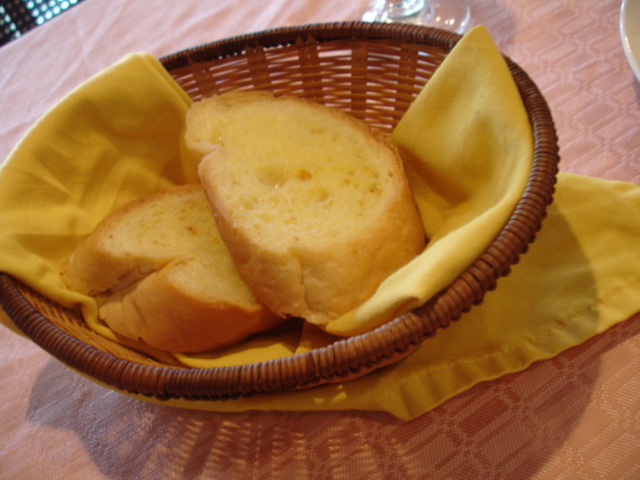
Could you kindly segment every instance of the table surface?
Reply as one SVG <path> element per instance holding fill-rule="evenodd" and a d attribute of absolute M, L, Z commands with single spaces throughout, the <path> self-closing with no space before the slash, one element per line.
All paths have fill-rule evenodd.
<path fill-rule="evenodd" d="M 604 333 L 549 360 L 538 362 L 524 371 L 477 385 L 413 421 L 403 422 L 380 412 L 269 412 L 215 413 L 181 410 L 138 401 L 99 386 L 74 373 L 27 340 L 0 327 L 0 477 L 12 479 L 308 478 L 429 479 L 640 479 L 640 315 L 636 315 Z M 217 39 L 279 26 L 358 19 L 367 6 L 367 0 L 302 0 L 238 1 L 87 0 L 0 49 L 0 159 L 4 159 L 30 126 L 69 90 L 130 52 L 146 51 L 158 56 Z M 485 24 L 501 50 L 527 71 L 547 98 L 557 124 L 563 171 L 640 184 L 640 86 L 626 60 L 619 32 L 620 0 L 469 0 L 473 24 Z"/>

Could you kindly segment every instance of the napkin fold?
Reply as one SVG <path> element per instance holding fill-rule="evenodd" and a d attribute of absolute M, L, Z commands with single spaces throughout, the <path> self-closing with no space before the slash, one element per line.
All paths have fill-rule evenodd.
<path fill-rule="evenodd" d="M 181 407 L 220 411 L 259 409 L 298 410 L 323 409 L 370 409 L 387 411 L 402 419 L 414 418 L 478 382 L 525 368 L 532 362 L 552 356 L 587 339 L 640 310 L 640 187 L 561 173 L 555 201 L 535 244 L 484 303 L 426 342 L 408 358 L 356 380 L 309 389 L 222 402 L 171 400 L 163 403 Z M 90 327 L 109 338 L 124 342 L 97 319 L 97 306 L 92 299 L 65 289 L 59 271 L 77 245 L 105 215 L 130 200 L 174 184 L 197 182 L 196 166 L 183 148 L 184 115 L 192 102 L 154 58 L 144 53 L 128 56 L 70 93 L 31 129 L 0 168 L 0 270 L 13 275 L 64 306 L 80 305 Z M 531 133 L 520 98 L 501 55 L 484 27 L 477 27 L 464 36 L 433 76 L 393 133 L 392 140 L 399 146 L 430 242 L 423 254 L 385 281 L 374 297 L 360 308 L 335 321 L 327 329 L 330 334 L 349 335 L 368 330 L 423 302 L 450 282 L 483 251 L 504 224 L 522 192 L 531 162 Z M 194 367 L 250 363 L 290 355 L 326 344 L 336 337 L 307 326 L 292 323 L 288 328 L 262 335 L 228 349 L 204 355 L 171 355 L 131 342 L 149 354 Z M 0 317 L 12 329 L 10 320 Z"/>
<path fill-rule="evenodd" d="M 439 67 L 392 132 L 391 141 L 399 148 L 412 191 L 417 203 L 429 242 L 424 252 L 385 281 L 372 298 L 359 308 L 327 325 L 327 331 L 339 335 L 351 335 L 368 331 L 424 303 L 452 282 L 484 252 L 506 223 L 524 192 L 533 161 L 533 137 L 526 110 L 506 63 L 484 27 L 477 27 L 464 36 Z"/>

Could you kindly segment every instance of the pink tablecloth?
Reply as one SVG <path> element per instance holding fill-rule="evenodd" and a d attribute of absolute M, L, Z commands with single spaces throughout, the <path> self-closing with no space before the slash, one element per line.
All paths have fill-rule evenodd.
<path fill-rule="evenodd" d="M 12 479 L 306 478 L 385 479 L 640 479 L 640 315 L 636 315 L 612 329 L 548 361 L 539 362 L 523 372 L 478 385 L 412 422 L 402 422 L 382 413 L 357 412 L 261 413 L 209 413 L 178 410 L 137 401 L 96 385 L 67 369 L 32 343 L 0 327 L 0 477 Z M 276 26 L 357 19 L 368 1 L 236 1 L 87 0 L 0 50 L 0 159 L 4 159 L 26 130 L 66 92 L 131 51 L 147 51 L 158 56 L 201 43 Z M 549 101 L 559 132 L 563 171 L 640 183 L 640 87 L 624 57 L 619 30 L 620 0 L 470 0 L 474 23 L 486 25 L 500 48 L 531 75 Z"/>

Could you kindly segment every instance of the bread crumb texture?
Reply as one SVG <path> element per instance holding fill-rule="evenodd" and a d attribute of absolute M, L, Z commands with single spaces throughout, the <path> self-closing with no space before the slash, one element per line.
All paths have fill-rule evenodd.
<path fill-rule="evenodd" d="M 200 177 L 222 235 L 243 277 L 263 303 L 281 315 L 298 316 L 322 325 L 357 306 L 372 294 L 382 280 L 417 254 L 424 246 L 424 232 L 397 152 L 391 145 L 371 132 L 365 124 L 340 111 L 293 97 L 275 97 L 268 92 L 232 92 L 208 98 L 194 104 L 187 116 L 186 145 L 202 155 Z"/>

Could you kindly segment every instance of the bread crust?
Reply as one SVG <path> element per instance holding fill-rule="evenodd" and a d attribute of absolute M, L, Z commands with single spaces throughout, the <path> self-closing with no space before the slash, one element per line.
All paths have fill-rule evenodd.
<path fill-rule="evenodd" d="M 99 317 L 115 332 L 128 338 L 145 342 L 153 347 L 173 352 L 203 352 L 235 343 L 255 333 L 273 328 L 284 320 L 264 307 L 241 280 L 233 262 L 217 231 L 201 186 L 188 185 L 173 187 L 131 202 L 104 219 L 76 249 L 62 273 L 63 280 L 70 289 L 99 298 Z M 174 218 L 184 214 L 184 219 Z"/>
<path fill-rule="evenodd" d="M 365 124 L 342 112 L 295 98 L 276 98 L 268 94 L 251 92 L 245 96 L 241 93 L 227 94 L 207 99 L 196 106 L 187 122 L 187 144 L 206 152 L 199 166 L 199 174 L 220 232 L 242 276 L 262 303 L 280 315 L 301 317 L 313 323 L 322 325 L 359 306 L 374 293 L 382 281 L 421 252 L 425 244 L 424 230 L 398 154 L 386 141 L 373 134 Z M 224 135 L 217 140 L 189 137 L 190 132 L 197 130 L 214 117 L 232 122 L 224 116 L 236 106 L 259 102 L 269 102 L 269 109 L 278 110 L 282 101 L 295 102 L 299 123 L 305 123 L 305 116 L 321 116 L 323 122 L 336 124 L 331 134 L 338 133 L 360 141 L 367 153 L 381 157 L 377 165 L 362 159 L 321 157 L 328 164 L 335 162 L 338 169 L 352 168 L 355 173 L 349 178 L 358 179 L 372 175 L 364 169 L 376 169 L 374 177 L 390 175 L 393 179 L 379 182 L 384 191 L 376 193 L 376 199 L 366 199 L 367 208 L 350 207 L 346 200 L 344 209 L 323 210 L 330 218 L 318 220 L 319 228 L 288 229 L 278 217 L 290 214 L 283 206 L 294 193 L 299 199 L 318 186 L 313 184 L 320 175 L 312 162 L 301 161 L 303 170 L 308 170 L 311 178 L 297 191 L 297 186 L 287 193 L 285 188 L 294 183 L 290 174 L 282 179 L 288 183 L 275 187 L 282 191 L 282 197 L 273 205 L 274 218 L 270 221 L 239 213 L 235 195 L 251 188 L 240 176 L 235 188 L 229 188 L 229 171 L 245 161 L 239 158 L 238 149 Z M 300 143 L 314 142 L 314 133 L 300 130 L 295 124 L 290 135 L 277 132 L 281 137 L 292 140 L 294 135 L 307 135 Z M 352 195 L 350 186 L 333 181 L 329 195 L 333 198 L 343 195 Z M 288 145 L 283 145 L 282 153 L 267 159 L 269 165 L 298 165 L 285 158 Z M 314 215 L 315 204 L 307 208 L 302 201 L 294 216 L 304 223 L 304 217 Z M 262 142 L 257 136 L 270 134 L 270 129 L 266 128 L 247 141 Z M 322 227 L 330 226 L 332 214 L 337 227 L 331 232 L 323 231 Z M 265 163 L 257 163 L 248 168 L 263 168 Z M 260 224 L 258 229 L 251 228 L 251 221 Z M 264 109 L 256 109 L 256 115 L 261 115 Z M 354 196 L 352 200 L 357 203 L 361 198 Z M 262 192 L 256 191 L 259 202 Z M 340 155 L 340 145 L 334 153 Z M 292 112 L 287 108 L 282 115 Z"/>
<path fill-rule="evenodd" d="M 246 305 L 238 304 L 223 298 L 205 298 L 183 288 L 175 279 L 180 273 L 175 271 L 186 267 L 182 261 L 174 261 L 160 269 L 152 272 L 122 290 L 117 291 L 107 297 L 100 307 L 99 315 L 113 330 L 126 337 L 144 342 L 156 348 L 173 352 L 182 352 L 189 353 L 210 351 L 239 342 L 252 334 L 272 328 L 281 323 L 281 319 L 257 303 Z"/>

